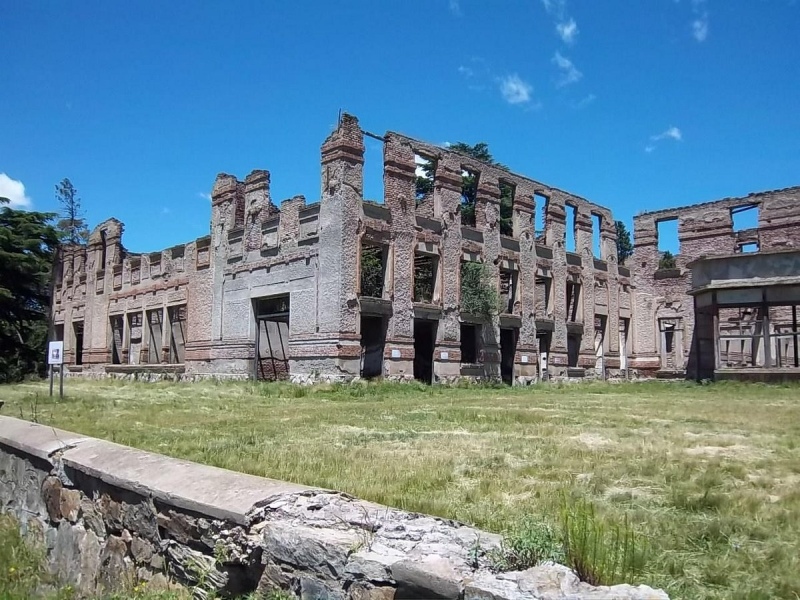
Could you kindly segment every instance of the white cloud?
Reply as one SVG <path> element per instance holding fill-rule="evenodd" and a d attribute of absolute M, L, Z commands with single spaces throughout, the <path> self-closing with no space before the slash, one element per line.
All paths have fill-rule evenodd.
<path fill-rule="evenodd" d="M 656 135 L 651 136 L 651 141 L 658 141 L 666 139 L 671 139 L 677 141 L 682 141 L 682 133 L 679 127 L 671 126 L 661 133 Z"/>
<path fill-rule="evenodd" d="M 692 34 L 696 41 L 701 42 L 705 41 L 708 35 L 709 29 L 709 13 L 706 4 L 706 0 L 692 0 L 692 11 L 694 15 L 694 18 L 691 23 Z"/>
<path fill-rule="evenodd" d="M 468 78 L 470 78 L 474 76 L 474 70 L 468 66 L 460 65 L 458 68 L 458 72 L 462 75 Z"/>
<path fill-rule="evenodd" d="M 5 173 L 0 173 L 0 197 L 4 197 L 10 199 L 10 207 L 16 209 L 26 209 L 32 206 L 31 198 L 25 194 L 25 187 L 22 182 L 11 178 Z"/>
<path fill-rule="evenodd" d="M 532 86 L 523 80 L 517 74 L 513 74 L 500 79 L 500 90 L 503 97 L 509 104 L 522 104 L 530 101 L 533 90 Z"/>
<path fill-rule="evenodd" d="M 646 145 L 644 149 L 646 153 L 651 153 L 655 150 L 655 146 L 653 145 Z"/>
<path fill-rule="evenodd" d="M 552 61 L 561 71 L 561 76 L 557 83 L 558 88 L 577 82 L 582 78 L 582 74 L 574 65 L 572 61 L 561 55 L 560 52 L 556 52 L 552 60 Z"/>
<path fill-rule="evenodd" d="M 462 14 L 461 8 L 459 0 L 449 0 L 449 11 L 456 16 L 461 16 Z"/>
<path fill-rule="evenodd" d="M 595 101 L 598 97 L 593 93 L 591 93 L 586 96 L 577 102 L 573 103 L 573 107 L 577 109 L 583 108 L 589 105 Z"/>
<path fill-rule="evenodd" d="M 568 21 L 556 23 L 556 29 L 557 33 L 564 43 L 569 44 L 573 44 L 579 32 L 577 25 L 574 19 L 570 18 Z"/>
<path fill-rule="evenodd" d="M 566 0 L 542 0 L 543 5 L 545 9 L 549 14 L 553 14 L 560 18 L 565 14 L 566 8 Z"/>
<path fill-rule="evenodd" d="M 207 193 L 202 192 L 198 192 L 197 195 L 200 198 L 207 200 L 207 201 L 211 201 L 211 195 Z"/>

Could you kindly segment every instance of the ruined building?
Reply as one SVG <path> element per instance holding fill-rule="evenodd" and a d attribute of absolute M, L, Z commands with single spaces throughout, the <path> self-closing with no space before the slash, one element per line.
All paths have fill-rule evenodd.
<path fill-rule="evenodd" d="M 70 372 L 273 378 L 290 378 L 295 381 L 346 380 L 361 377 L 448 382 L 462 378 L 497 379 L 520 385 L 545 378 L 606 377 L 686 373 L 691 363 L 694 319 L 688 264 L 703 254 L 731 253 L 754 237 L 764 247 L 800 245 L 800 188 L 697 207 L 642 215 L 636 218 L 635 251 L 629 267 L 618 265 L 615 223 L 610 210 L 579 197 L 453 151 L 389 132 L 377 138 L 383 142 L 384 199 L 378 203 L 363 198 L 364 136 L 356 118 L 346 114 L 322 146 L 320 202 L 310 204 L 301 196 L 273 204 L 268 171 L 255 171 L 242 180 L 221 173 L 213 186 L 210 235 L 160 252 L 135 254 L 124 251 L 121 223 L 113 218 L 96 226 L 87 245 L 63 247 L 57 265 L 52 313 L 55 338 L 65 340 L 65 356 Z M 658 266 L 657 221 L 680 216 L 681 247 L 676 268 L 665 274 Z M 745 204 L 761 206 L 761 224 L 757 231 L 733 233 L 728 210 Z M 473 184 L 474 212 L 463 210 L 465 174 Z M 432 174 L 422 192 L 416 182 L 420 163 Z M 537 210 L 545 228 L 535 229 Z"/>

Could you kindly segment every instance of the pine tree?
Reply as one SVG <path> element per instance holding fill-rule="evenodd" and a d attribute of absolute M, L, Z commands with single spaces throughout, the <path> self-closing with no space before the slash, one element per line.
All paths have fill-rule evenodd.
<path fill-rule="evenodd" d="M 56 227 L 59 233 L 59 237 L 62 243 L 77 244 L 84 244 L 88 242 L 89 232 L 81 206 L 81 200 L 78 196 L 76 189 L 69 179 L 65 178 L 55 187 L 57 200 L 62 207 L 62 218 L 58 220 Z"/>
<path fill-rule="evenodd" d="M 615 223 L 617 238 L 617 255 L 619 264 L 625 264 L 625 262 L 633 253 L 633 246 L 631 240 L 630 234 L 623 221 L 617 220 Z"/>

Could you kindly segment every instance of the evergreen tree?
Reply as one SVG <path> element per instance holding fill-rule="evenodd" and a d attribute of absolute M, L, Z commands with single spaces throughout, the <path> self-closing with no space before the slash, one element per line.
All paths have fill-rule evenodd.
<path fill-rule="evenodd" d="M 18 380 L 29 374 L 37 372 L 43 373 L 47 338 L 48 312 L 54 253 L 58 243 L 58 233 L 51 223 L 56 214 L 10 209 L 7 198 L 0 198 L 0 383 Z"/>
<path fill-rule="evenodd" d="M 672 269 L 676 268 L 676 260 L 673 254 L 667 249 L 661 256 L 658 267 L 660 269 Z"/>
<path fill-rule="evenodd" d="M 81 200 L 78 196 L 76 189 L 69 179 L 65 178 L 55 187 L 57 200 L 62 208 L 62 217 L 58 221 L 56 225 L 61 243 L 80 244 L 88 243 L 89 232 L 81 206 Z"/>
<path fill-rule="evenodd" d="M 633 254 L 633 243 L 632 245 L 630 234 L 623 221 L 617 220 L 615 223 L 617 238 L 617 249 L 618 263 L 624 265 L 626 260 Z"/>

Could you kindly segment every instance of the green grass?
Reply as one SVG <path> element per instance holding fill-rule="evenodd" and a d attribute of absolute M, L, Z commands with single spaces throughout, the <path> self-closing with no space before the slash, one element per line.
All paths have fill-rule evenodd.
<path fill-rule="evenodd" d="M 648 559 L 637 580 L 666 589 L 672 598 L 717 598 L 721 599 L 800 598 L 800 387 L 726 384 L 700 386 L 680 383 L 596 384 L 525 388 L 471 387 L 449 388 L 377 383 L 303 388 L 282 384 L 229 383 L 151 384 L 67 380 L 64 401 L 51 401 L 42 382 L 0 387 L 1 414 L 26 418 L 144 449 L 253 474 L 341 490 L 363 498 L 406 509 L 454 518 L 495 532 L 515 532 L 537 518 L 563 532 L 565 508 L 591 505 L 593 529 L 647 540 Z"/>

